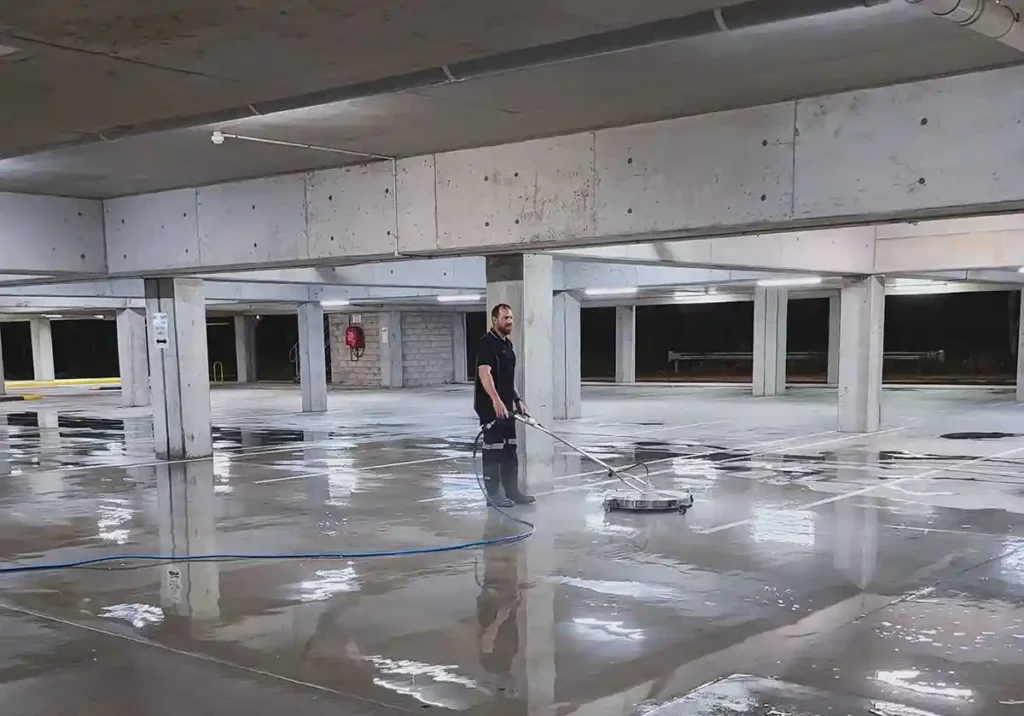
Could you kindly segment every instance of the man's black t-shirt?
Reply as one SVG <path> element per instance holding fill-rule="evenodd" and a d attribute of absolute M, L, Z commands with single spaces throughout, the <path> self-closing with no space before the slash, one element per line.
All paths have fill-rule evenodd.
<path fill-rule="evenodd" d="M 474 409 L 481 420 L 487 422 L 494 420 L 496 416 L 491 399 L 483 387 L 479 374 L 479 367 L 485 365 L 490 366 L 496 390 L 508 410 L 513 411 L 516 392 L 514 387 L 516 358 L 511 340 L 499 337 L 492 331 L 488 331 L 480 341 L 477 352 Z"/>

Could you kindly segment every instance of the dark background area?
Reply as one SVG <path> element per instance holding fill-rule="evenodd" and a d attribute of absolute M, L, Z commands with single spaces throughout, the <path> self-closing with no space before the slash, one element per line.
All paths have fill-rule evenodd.
<path fill-rule="evenodd" d="M 886 297 L 885 352 L 943 352 L 943 356 L 909 361 L 885 360 L 884 375 L 887 380 L 903 380 L 1011 383 L 1015 380 L 1019 291 Z M 678 375 L 667 360 L 668 351 L 691 353 L 748 352 L 752 350 L 753 302 L 643 306 L 637 308 L 637 375 L 640 380 L 750 380 L 752 365 L 749 359 L 720 360 L 708 355 L 706 359 L 681 363 Z M 118 374 L 116 323 L 112 320 L 59 320 L 51 322 L 56 378 L 112 377 Z M 817 357 L 788 360 L 790 381 L 824 381 L 827 368 L 829 301 L 825 298 L 791 300 L 788 305 L 788 352 L 817 352 Z M 296 315 L 261 315 L 256 325 L 257 380 L 292 381 L 296 375 L 290 352 L 299 339 Z M 581 368 L 585 380 L 611 380 L 614 375 L 615 312 L 613 308 L 584 308 L 581 313 Z M 33 376 L 29 322 L 0 323 L 5 374 L 8 380 L 30 380 Z M 208 348 L 211 365 L 220 362 L 225 380 L 236 380 L 234 322 L 228 317 L 211 317 L 208 322 Z M 472 378 L 477 342 L 489 326 L 483 311 L 466 314 L 468 378 Z"/>

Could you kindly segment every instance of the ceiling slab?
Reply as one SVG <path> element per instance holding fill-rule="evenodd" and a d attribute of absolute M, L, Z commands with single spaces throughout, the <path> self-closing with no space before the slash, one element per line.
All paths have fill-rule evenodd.
<path fill-rule="evenodd" d="M 421 89 L 362 98 L 315 107 L 53 151 L 0 161 L 0 190 L 102 198 L 357 163 L 359 158 L 309 150 L 232 141 L 216 148 L 208 140 L 213 129 L 268 138 L 406 157 L 717 111 L 1012 64 L 1024 60 L 1015 50 L 900 1 L 729 33 L 718 33 L 634 50 Z M 148 108 L 172 103 L 184 113 L 208 104 L 198 100 L 211 75 L 234 68 L 215 59 L 200 64 L 183 48 L 181 57 L 138 51 L 133 58 L 195 72 L 203 76 L 173 72 L 165 96 L 150 102 L 144 90 L 138 101 Z M 573 30 L 580 32 L 631 20 L 637 22 L 670 12 L 669 3 L 644 4 L 634 15 L 603 1 L 584 14 L 581 2 L 544 3 L 560 16 L 583 17 Z M 519 34 L 520 42 L 534 42 L 569 32 L 569 25 L 555 23 L 555 29 Z M 18 127 L 16 145 L 23 148 L 34 140 L 16 113 L 4 120 Z M 505 46 L 492 38 L 477 45 L 488 52 Z M 69 105 L 54 113 L 67 118 L 81 113 Z M 686 3 L 685 10 L 705 9 L 716 2 Z M 231 75 L 231 86 L 248 85 L 243 75 Z M 112 118 L 93 117 L 88 122 L 93 129 Z M 238 99 L 228 88 L 218 100 Z M 0 72 L 0 103 L 5 96 L 4 77 Z M 368 50 L 368 67 L 375 67 L 375 53 Z M 489 11 L 477 9 L 472 17 L 481 20 Z M 77 91 L 78 102 L 86 104 L 86 91 Z M 103 96 L 102 91 L 90 86 L 90 96 Z M 86 107 L 85 112 L 103 112 L 107 109 Z M 65 131 L 58 122 L 49 133 Z M 351 75 L 334 76 L 334 85 Z M 144 71 L 133 65 L 123 72 Z"/>

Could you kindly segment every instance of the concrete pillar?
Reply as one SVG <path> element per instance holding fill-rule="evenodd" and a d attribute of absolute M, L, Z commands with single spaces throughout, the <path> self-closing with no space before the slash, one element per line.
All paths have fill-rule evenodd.
<path fill-rule="evenodd" d="M 34 374 L 34 381 L 47 381 L 54 380 L 55 376 L 52 342 L 51 325 L 49 320 L 40 318 L 30 320 L 31 340 Z"/>
<path fill-rule="evenodd" d="M 2 336 L 0 336 L 0 396 L 6 395 L 5 376 L 2 347 Z M 10 474 L 8 473 L 4 473 L 0 470 L 0 474 Z M 2 454 L 2 450 L 0 450 L 0 454 Z"/>
<path fill-rule="evenodd" d="M 512 337 L 517 357 L 516 384 L 521 396 L 536 419 L 543 423 L 549 423 L 553 415 L 553 386 L 552 367 L 553 361 L 552 316 L 553 265 L 551 255 L 533 254 L 487 257 L 486 265 L 488 326 L 491 307 L 501 303 L 509 304 L 515 317 L 515 326 Z"/>
<path fill-rule="evenodd" d="M 636 347 L 635 306 L 616 306 L 616 325 L 615 348 L 616 368 L 615 383 L 634 383 L 636 379 L 635 360 Z"/>
<path fill-rule="evenodd" d="M 318 302 L 309 302 L 298 305 L 299 359 L 300 380 L 303 412 L 325 412 L 327 408 L 327 396 L 326 365 L 324 335 L 324 314 L 322 305 Z"/>
<path fill-rule="evenodd" d="M 149 359 L 156 454 L 158 458 L 177 460 L 212 456 L 212 443 L 209 370 L 206 329 L 206 316 L 202 280 L 189 278 L 145 279 Z"/>
<path fill-rule="evenodd" d="M 785 392 L 786 373 L 788 295 L 786 289 L 757 287 L 754 294 L 753 390 L 754 396 L 770 396 L 779 395 Z"/>
<path fill-rule="evenodd" d="M 256 381 L 256 364 L 255 335 L 256 321 L 254 315 L 234 315 L 234 327 L 236 358 L 236 374 L 238 383 L 247 383 Z"/>
<path fill-rule="evenodd" d="M 580 296 L 570 292 L 559 292 L 554 296 L 553 323 L 554 358 L 553 365 L 553 414 L 555 419 L 576 419 L 581 417 L 581 347 Z"/>
<path fill-rule="evenodd" d="M 150 402 L 150 380 L 149 375 L 146 318 L 145 311 L 136 309 L 125 309 L 117 312 L 116 322 L 118 349 L 119 373 L 121 384 L 121 404 L 126 407 L 148 406 Z"/>
<path fill-rule="evenodd" d="M 885 292 L 883 277 L 874 276 L 850 281 L 842 287 L 838 399 L 838 423 L 840 432 L 863 433 L 878 431 L 881 420 L 881 407 Z"/>
<path fill-rule="evenodd" d="M 1020 319 L 1018 323 L 1017 373 L 1016 390 L 1016 396 L 1017 402 L 1024 402 L 1024 292 L 1022 292 L 1020 304 Z"/>
<path fill-rule="evenodd" d="M 459 312 L 455 314 L 453 325 L 453 363 L 454 383 L 466 383 L 468 379 L 467 346 L 466 313 Z"/>
<path fill-rule="evenodd" d="M 401 313 L 392 311 L 379 314 L 380 328 L 380 350 L 381 386 L 387 388 L 399 388 L 403 387 L 404 376 L 402 358 Z"/>
<path fill-rule="evenodd" d="M 839 366 L 840 331 L 841 317 L 841 296 L 837 294 L 829 297 L 829 324 L 827 366 L 827 385 L 834 386 L 838 384 Z"/>

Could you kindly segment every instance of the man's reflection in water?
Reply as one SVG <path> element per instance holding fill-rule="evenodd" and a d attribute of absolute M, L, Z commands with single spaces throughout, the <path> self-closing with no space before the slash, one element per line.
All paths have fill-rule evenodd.
<path fill-rule="evenodd" d="M 481 590 L 477 600 L 477 608 L 480 660 L 482 667 L 495 677 L 496 695 L 515 697 L 516 685 L 513 670 L 513 661 L 519 650 L 519 632 L 517 620 L 521 597 L 518 586 L 517 563 L 518 545 L 487 547 L 482 551 L 483 571 L 482 579 L 478 578 Z M 493 539 L 508 534 L 508 521 L 495 510 L 488 510 L 483 539 Z"/>

